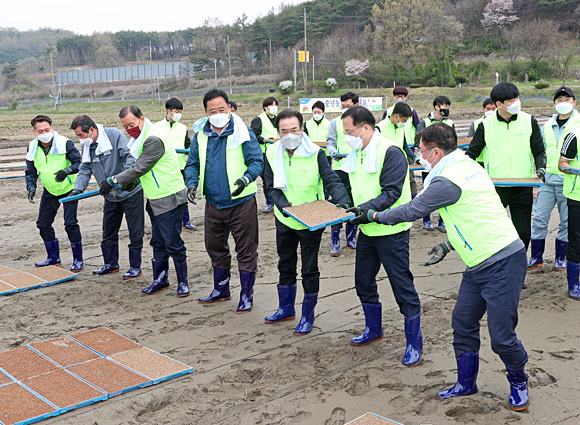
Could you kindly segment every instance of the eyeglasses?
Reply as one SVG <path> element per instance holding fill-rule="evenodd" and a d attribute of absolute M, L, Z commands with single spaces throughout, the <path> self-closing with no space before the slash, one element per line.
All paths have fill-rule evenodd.
<path fill-rule="evenodd" d="M 359 137 L 361 132 L 362 134 L 362 129 L 364 125 L 363 123 L 363 125 L 358 127 L 354 127 L 354 128 L 348 131 L 344 130 L 343 131 L 344 135 L 353 135 L 352 133 L 358 129 L 361 129 L 359 133 Z"/>
<path fill-rule="evenodd" d="M 287 129 L 283 129 L 279 130 L 280 137 L 291 133 L 294 134 L 300 134 L 300 128 L 298 127 L 293 127 L 295 128 Z"/>
<path fill-rule="evenodd" d="M 428 159 L 430 156 L 432 152 L 426 157 L 423 155 L 427 152 L 431 151 L 436 148 L 434 147 L 431 148 L 420 152 L 421 158 L 426 159 Z"/>

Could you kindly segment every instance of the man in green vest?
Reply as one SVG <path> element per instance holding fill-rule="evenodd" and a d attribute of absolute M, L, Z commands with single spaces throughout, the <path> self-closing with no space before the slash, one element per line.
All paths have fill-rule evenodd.
<path fill-rule="evenodd" d="M 345 155 L 349 153 L 352 149 L 346 142 L 342 115 L 331 121 L 328 131 L 327 146 L 328 151 L 333 160 L 333 168 L 345 186 L 352 201 L 350 183 L 348 174 L 340 170 L 340 168 L 344 160 Z M 340 232 L 343 224 L 339 224 L 331 227 L 331 256 L 336 257 L 340 256 Z M 354 106 L 359 106 L 359 95 L 350 91 L 340 96 L 341 107 L 343 112 Z M 346 247 L 349 249 L 356 249 L 356 238 L 358 226 L 348 223 L 346 225 Z"/>
<path fill-rule="evenodd" d="M 493 115 L 496 110 L 496 107 L 494 103 L 491 98 L 486 98 L 483 102 L 482 106 L 483 108 L 483 116 L 472 122 L 468 130 L 467 137 L 469 138 L 474 137 L 475 131 L 485 118 L 489 116 Z"/>
<path fill-rule="evenodd" d="M 418 132 L 431 125 L 438 122 L 444 123 L 455 130 L 454 122 L 449 118 L 451 101 L 447 96 L 439 95 L 433 101 L 433 106 L 434 110 L 424 119 L 417 126 L 416 132 Z M 434 230 L 429 214 L 423 218 L 423 227 L 425 230 L 432 231 Z M 443 219 L 439 216 L 438 230 L 444 233 L 446 232 L 446 228 Z M 422 178 L 424 182 L 429 171 L 426 166 L 426 171 L 422 173 Z M 425 167 L 426 164 L 421 164 Z"/>
<path fill-rule="evenodd" d="M 325 116 L 325 104 L 321 101 L 316 101 L 312 107 L 312 118 L 305 123 L 304 128 L 304 133 L 309 136 L 310 140 L 314 143 L 322 147 L 322 149 L 326 156 L 330 166 L 332 160 L 328 152 L 326 145 L 330 123 L 330 122 Z"/>
<path fill-rule="evenodd" d="M 180 170 L 177 154 L 171 142 L 164 140 L 165 134 L 154 125 L 150 120 L 146 119 L 138 107 L 134 105 L 122 107 L 119 117 L 124 128 L 131 138 L 128 144 L 131 154 L 135 159 L 134 165 L 119 174 L 109 177 L 101 183 L 100 194 L 105 196 L 118 184 L 124 187 L 139 179 L 147 199 L 146 207 L 152 226 L 152 234 L 150 242 L 154 255 L 152 261 L 154 283 L 141 291 L 147 295 L 169 287 L 168 275 L 169 267 L 169 257 L 173 258 L 178 282 L 177 287 L 177 297 L 187 297 L 190 292 L 188 284 L 186 247 L 181 237 L 183 211 L 187 202 L 187 193 Z"/>
<path fill-rule="evenodd" d="M 492 350 L 499 355 L 507 369 L 511 392 L 509 399 L 510 409 L 518 411 L 526 409 L 529 403 L 527 379 L 524 367 L 527 362 L 527 354 L 515 331 L 518 320 L 518 308 L 520 295 L 526 272 L 526 251 L 495 190 L 493 182 L 483 168 L 457 148 L 457 136 L 451 128 L 442 124 L 435 124 L 419 132 L 421 156 L 427 160 L 433 169 L 426 180 L 423 191 L 409 203 L 383 212 L 377 212 L 367 208 L 358 209 L 360 223 L 379 223 L 383 225 L 395 226 L 418 219 L 427 212 L 438 209 L 447 224 L 449 240 L 434 247 L 428 252 L 434 256 L 424 265 L 435 264 L 442 260 L 451 249 L 455 249 L 467 266 L 463 276 L 452 318 L 454 340 L 453 344 L 457 363 L 458 379 L 454 386 L 438 393 L 438 398 L 443 399 L 472 394 L 478 391 L 476 381 L 479 368 L 480 322 L 486 312 Z"/>
<path fill-rule="evenodd" d="M 564 173 L 563 194 L 567 198 L 568 214 L 568 244 L 566 254 L 566 265 L 569 294 L 572 299 L 580 299 L 580 285 L 579 281 L 580 269 L 580 165 L 578 145 L 578 134 L 580 134 L 580 124 L 576 124 L 574 130 L 569 132 L 564 139 L 560 140 L 560 150 L 561 156 L 559 162 L 559 169 Z"/>
<path fill-rule="evenodd" d="M 393 88 L 393 96 L 394 104 L 385 110 L 382 117 L 382 120 L 385 120 L 388 116 L 392 115 L 394 107 L 398 103 L 403 102 L 408 104 L 407 100 L 409 92 L 407 88 L 403 86 L 397 86 Z M 411 118 L 407 121 L 407 125 L 405 127 L 405 136 L 406 140 L 409 145 L 414 145 L 416 130 L 416 128 L 420 122 L 420 120 L 416 110 L 411 107 L 412 113 Z"/>
<path fill-rule="evenodd" d="M 420 363 L 422 348 L 422 336 L 420 326 L 420 300 L 414 286 L 413 277 L 409 267 L 409 235 L 412 222 L 390 226 L 386 226 L 370 223 L 361 225 L 357 243 L 355 270 L 355 287 L 363 308 L 366 324 L 364 333 L 351 339 L 351 345 L 360 346 L 383 338 L 382 319 L 382 305 L 379 299 L 376 276 L 382 264 L 387 274 L 392 290 L 400 311 L 404 316 L 405 333 L 407 344 L 402 363 L 410 368 Z M 342 115 L 346 141 L 352 149 L 340 168 L 349 176 L 353 199 L 356 212 L 360 208 L 370 208 L 377 211 L 383 211 L 406 203 L 411 200 L 407 160 L 402 150 L 375 130 L 375 118 L 368 109 L 359 106 L 350 108 Z M 357 225 L 359 221 L 352 219 L 351 223 Z"/>
<path fill-rule="evenodd" d="M 275 208 L 276 242 L 279 259 L 278 264 L 279 276 L 278 291 L 279 307 L 275 313 L 264 318 L 266 323 L 276 323 L 295 318 L 297 251 L 299 244 L 302 264 L 301 274 L 304 297 L 302 304 L 302 316 L 294 332 L 295 335 L 306 335 L 311 331 L 314 321 L 314 310 L 318 300 L 319 284 L 318 252 L 324 229 L 311 231 L 294 219 L 284 214 L 283 208 L 323 199 L 325 191 L 329 192 L 335 203 L 349 208 L 349 198 L 345 188 L 336 174 L 331 169 L 323 150 L 312 142 L 302 131 L 303 118 L 299 111 L 286 109 L 277 116 L 277 128 L 282 140 L 268 147 L 265 171 L 266 186 L 274 202 Z"/>
<path fill-rule="evenodd" d="M 167 140 L 177 149 L 189 149 L 191 142 L 188 133 L 186 125 L 179 122 L 181 120 L 183 111 L 183 103 L 178 99 L 173 97 L 167 100 L 165 104 L 166 114 L 166 118 L 156 123 L 156 126 L 165 133 Z M 190 230 L 196 230 L 196 226 L 191 223 L 188 207 L 186 202 L 182 222 L 183 228 Z M 180 169 L 185 181 L 184 170 L 188 154 L 179 153 L 178 156 Z"/>
<path fill-rule="evenodd" d="M 528 264 L 528 269 L 543 266 L 543 256 L 548 229 L 548 225 L 552 211 L 557 203 L 560 218 L 559 229 L 555 244 L 555 255 L 554 270 L 562 271 L 566 269 L 566 254 L 568 242 L 568 215 L 567 198 L 563 195 L 564 174 L 559 169 L 560 153 L 563 142 L 568 134 L 574 131 L 580 124 L 580 114 L 574 109 L 576 103 L 573 91 L 567 87 L 561 87 L 556 92 L 553 99 L 556 111 L 552 118 L 546 122 L 542 128 L 542 134 L 546 151 L 547 159 L 545 181 L 544 185 L 540 188 L 533 206 L 533 215 L 531 237 L 531 254 Z"/>
<path fill-rule="evenodd" d="M 252 309 L 258 256 L 258 229 L 257 206 L 255 195 L 257 190 L 256 178 L 263 172 L 263 155 L 256 137 L 239 116 L 230 112 L 227 93 L 214 89 L 207 92 L 202 100 L 208 120 L 200 131 L 193 138 L 185 171 L 189 202 L 194 202 L 198 185 L 205 200 L 204 238 L 206 250 L 212 261 L 214 284 L 212 292 L 208 296 L 197 299 L 200 303 L 207 304 L 230 299 L 231 257 L 228 240 L 230 233 L 234 239 L 241 285 L 240 298 L 236 313 L 246 313 Z"/>
<path fill-rule="evenodd" d="M 491 90 L 490 97 L 497 107 L 496 113 L 484 119 L 476 130 L 466 154 L 474 160 L 485 150 L 484 158 L 484 166 L 491 178 L 534 178 L 534 168 L 539 179 L 545 179 L 546 158 L 545 149 L 540 128 L 535 118 L 529 114 L 521 111 L 521 102 L 519 98 L 519 91 L 514 84 L 506 82 L 500 82 Z M 512 221 L 527 250 L 531 236 L 531 218 L 533 199 L 533 187 L 512 186 L 514 187 L 495 187 L 504 207 L 509 207 Z"/>
<path fill-rule="evenodd" d="M 265 157 L 267 145 L 279 140 L 279 136 L 276 129 L 275 121 L 278 110 L 278 102 L 275 98 L 270 96 L 263 100 L 263 112 L 257 117 L 252 120 L 251 124 L 251 128 L 257 139 L 260 144 L 261 150 L 263 154 L 265 163 Z M 273 212 L 273 202 L 265 187 L 263 172 L 261 176 L 263 183 L 264 193 L 267 205 L 263 212 L 268 213 Z"/>
<path fill-rule="evenodd" d="M 36 224 L 45 245 L 47 256 L 46 260 L 35 263 L 36 267 L 41 267 L 61 264 L 59 243 L 52 225 L 60 205 L 59 199 L 66 197 L 73 189 L 81 161 L 81 156 L 71 140 L 58 134 L 53 128 L 51 118 L 45 115 L 38 115 L 31 120 L 32 129 L 35 137 L 29 144 L 26 159 L 26 168 L 25 175 L 29 202 L 34 203 L 38 177 L 44 188 L 40 203 L 38 216 Z M 77 200 L 63 204 L 65 229 L 71 244 L 73 255 L 73 263 L 70 270 L 78 273 L 83 267 L 82 239 L 77 217 Z"/>

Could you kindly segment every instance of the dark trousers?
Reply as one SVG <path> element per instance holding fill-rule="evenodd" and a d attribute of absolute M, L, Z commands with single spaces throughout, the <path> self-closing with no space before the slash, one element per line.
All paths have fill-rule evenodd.
<path fill-rule="evenodd" d="M 129 232 L 130 242 L 128 246 L 131 249 L 142 249 L 143 245 L 144 227 L 144 209 L 143 202 L 144 198 L 142 189 L 138 193 L 119 202 L 114 202 L 105 200 L 103 211 L 102 236 L 102 245 L 113 246 L 118 245 L 118 234 L 124 215 Z"/>
<path fill-rule="evenodd" d="M 334 170 L 344 185 L 347 191 L 349 198 L 349 200 L 352 206 L 355 206 L 353 200 L 350 182 L 348 173 L 345 172 L 340 170 Z M 332 226 L 330 227 L 337 228 L 342 228 L 342 223 L 340 223 Z"/>
<path fill-rule="evenodd" d="M 527 251 L 527 249 L 531 238 L 531 218 L 533 202 L 533 187 L 496 187 L 496 191 L 498 194 L 504 207 L 509 207 L 511 219 L 521 240 L 523 241 Z"/>
<path fill-rule="evenodd" d="M 580 202 L 568 199 L 567 203 L 568 207 L 568 244 L 566 256 L 567 260 L 574 263 L 580 263 Z"/>
<path fill-rule="evenodd" d="M 183 212 L 186 205 L 185 203 L 178 206 L 174 209 L 159 215 L 155 216 L 148 201 L 146 207 L 152 226 L 152 234 L 150 244 L 153 248 L 154 258 L 159 259 L 167 259 L 171 256 L 176 262 L 182 262 L 186 260 L 186 247 L 181 237 Z"/>
<path fill-rule="evenodd" d="M 466 353 L 475 353 L 480 351 L 480 321 L 486 311 L 492 350 L 498 355 L 507 367 L 517 370 L 522 369 L 527 361 L 527 354 L 515 331 L 518 321 L 518 306 L 527 268 L 527 259 L 525 250 L 521 249 L 517 253 L 495 263 L 478 272 L 472 273 L 467 270 L 464 272 L 456 304 L 452 317 L 452 324 L 454 335 L 454 348 L 456 357 Z"/>
<path fill-rule="evenodd" d="M 413 282 L 413 276 L 409 268 L 409 229 L 407 231 L 392 235 L 369 237 L 360 231 L 357 241 L 355 275 L 355 285 L 357 293 L 362 303 L 379 304 L 379 299 L 376 278 L 382 264 L 386 272 L 394 295 L 401 313 L 408 317 L 414 316 L 420 312 L 420 301 Z"/>
<path fill-rule="evenodd" d="M 212 267 L 226 269 L 231 269 L 231 255 L 228 240 L 230 231 L 234 240 L 239 271 L 245 271 L 253 273 L 257 272 L 258 225 L 256 196 L 241 204 L 230 208 L 219 209 L 207 202 L 205 206 L 204 237 L 206 250 L 212 261 Z"/>
<path fill-rule="evenodd" d="M 60 205 L 59 200 L 68 196 L 70 192 L 59 196 L 54 196 L 44 188 L 41 198 L 38 216 L 36 223 L 37 227 L 44 242 L 49 242 L 55 240 L 56 236 L 52 225 Z M 65 229 L 67 233 L 69 241 L 72 243 L 80 242 L 82 238 L 78 223 L 77 214 L 78 201 L 63 203 Z"/>
<path fill-rule="evenodd" d="M 302 285 L 306 294 L 319 293 L 319 282 L 320 274 L 318 266 L 318 254 L 322 236 L 324 229 L 320 229 L 316 231 L 310 231 L 306 229 L 300 230 L 293 229 L 285 225 L 276 219 L 275 221 L 276 229 L 276 237 L 277 251 L 279 258 L 278 265 L 280 285 L 292 285 L 296 284 L 297 278 L 297 262 L 298 258 L 297 253 L 298 245 L 300 244 L 301 258 L 302 268 L 301 266 Z"/>

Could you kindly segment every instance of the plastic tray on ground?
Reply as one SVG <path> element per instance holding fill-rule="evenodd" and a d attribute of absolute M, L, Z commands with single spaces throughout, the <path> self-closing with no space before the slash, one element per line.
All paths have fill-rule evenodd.
<path fill-rule="evenodd" d="M 562 169 L 571 173 L 575 174 L 580 175 L 580 169 L 573 168 L 569 167 L 563 167 Z"/>
<path fill-rule="evenodd" d="M 48 266 L 41 268 L 37 268 L 23 272 L 16 270 L 12 273 L 0 274 L 0 296 L 29 290 L 47 286 L 50 286 L 77 278 L 77 274 L 65 270 L 55 266 Z M 2 270 L 10 269 L 3 267 Z"/>
<path fill-rule="evenodd" d="M 23 172 L 21 171 L 3 171 L 1 172 L 0 173 L 0 179 L 7 179 L 20 178 L 24 178 L 25 176 Z"/>
<path fill-rule="evenodd" d="M 6 425 L 24 425 L 33 423 L 55 416 L 59 414 L 59 409 L 47 401 L 43 400 L 25 387 L 18 383 L 13 383 L 0 388 L 0 423 Z"/>
<path fill-rule="evenodd" d="M 20 380 L 52 371 L 58 369 L 58 365 L 47 359 L 31 349 L 25 346 L 8 351 L 0 353 L 0 369 L 7 375 L 15 380 Z"/>
<path fill-rule="evenodd" d="M 100 327 L 89 331 L 73 334 L 70 337 L 104 357 L 109 356 L 130 350 L 142 347 L 141 345 L 105 327 Z"/>
<path fill-rule="evenodd" d="M 495 186 L 502 187 L 513 187 L 517 186 L 522 187 L 540 187 L 544 185 L 542 181 L 536 178 L 493 178 L 492 180 Z"/>
<path fill-rule="evenodd" d="M 412 171 L 418 171 L 425 170 L 425 168 L 423 166 L 419 165 L 410 165 L 409 168 Z"/>
<path fill-rule="evenodd" d="M 354 213 L 347 213 L 342 209 L 327 201 L 323 200 L 319 200 L 313 202 L 301 204 L 301 205 L 284 208 L 282 211 L 312 231 L 344 222 L 356 217 Z M 323 218 L 310 218 L 305 215 L 310 211 L 316 211 L 324 217 L 332 217 L 327 220 Z"/>
<path fill-rule="evenodd" d="M 48 282 L 40 286 L 49 286 L 68 281 L 77 278 L 78 274 L 69 271 L 56 266 L 47 266 L 45 267 L 32 269 L 27 271 L 27 273 L 31 274 L 47 281 Z"/>
<path fill-rule="evenodd" d="M 87 348 L 78 342 L 67 336 L 64 336 L 30 344 L 29 347 L 34 351 L 63 367 L 68 367 L 73 365 L 82 363 L 102 357 L 94 351 Z"/>
<path fill-rule="evenodd" d="M 371 412 L 369 412 L 347 423 L 346 425 L 389 425 L 387 424 L 404 425 L 394 421 L 383 417 Z"/>

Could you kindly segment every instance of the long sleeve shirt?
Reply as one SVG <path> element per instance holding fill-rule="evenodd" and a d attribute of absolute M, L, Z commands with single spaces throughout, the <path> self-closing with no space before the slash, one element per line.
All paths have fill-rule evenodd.
<path fill-rule="evenodd" d="M 81 162 L 81 155 L 74 145 L 74 144 L 71 140 L 67 140 L 66 145 L 66 159 L 72 164 L 65 169 L 69 175 L 78 173 Z M 27 190 L 37 187 L 37 182 L 39 175 L 33 161 L 26 160 L 25 178 Z M 43 150 L 47 154 L 51 151 L 53 140 L 46 147 L 38 140 L 38 148 Z"/>
<path fill-rule="evenodd" d="M 336 118 L 331 121 L 329 126 L 326 144 L 327 144 L 327 149 L 330 155 L 338 153 L 337 144 L 337 135 L 336 120 L 341 118 Z"/>
<path fill-rule="evenodd" d="M 255 117 L 251 122 L 250 128 L 251 128 L 257 140 L 260 144 L 262 144 L 266 143 L 264 138 L 262 136 L 262 122 L 260 117 Z M 267 116 L 274 127 L 275 128 L 276 128 L 275 119 L 275 117 L 271 117 Z"/>

